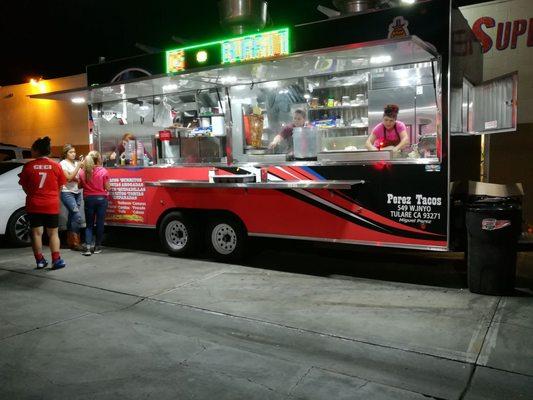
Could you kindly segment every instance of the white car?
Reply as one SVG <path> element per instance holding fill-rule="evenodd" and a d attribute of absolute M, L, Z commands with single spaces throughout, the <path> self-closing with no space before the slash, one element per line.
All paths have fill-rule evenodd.
<path fill-rule="evenodd" d="M 18 159 L 10 161 L 0 162 L 0 203 L 3 207 L 0 207 L 0 235 L 5 235 L 8 240 L 13 244 L 20 246 L 30 244 L 30 230 L 29 223 L 25 209 L 25 203 L 26 195 L 18 183 L 19 179 L 18 175 L 22 170 L 23 165 L 29 160 Z"/>
<path fill-rule="evenodd" d="M 0 143 L 0 161 L 5 161 L 15 159 L 27 159 L 32 157 L 31 149 L 22 147 L 19 147 L 15 145 Z"/>
<path fill-rule="evenodd" d="M 18 175 L 22 170 L 24 164 L 31 159 L 14 159 L 8 161 L 0 162 L 0 235 L 4 235 L 13 245 L 20 246 L 26 246 L 30 244 L 30 228 L 29 223 L 25 209 L 25 203 L 26 195 L 18 183 L 19 179 Z M 59 221 L 59 229 L 65 231 L 68 212 L 62 203 Z M 81 209 L 82 211 L 82 226 L 85 226 L 82 201 Z"/>

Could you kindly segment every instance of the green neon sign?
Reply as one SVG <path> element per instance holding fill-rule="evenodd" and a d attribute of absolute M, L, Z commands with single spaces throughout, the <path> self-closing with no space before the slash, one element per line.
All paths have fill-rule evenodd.
<path fill-rule="evenodd" d="M 283 28 L 270 31 L 219 40 L 170 50 L 166 51 L 166 69 L 167 73 L 174 73 L 181 72 L 194 67 L 194 61 L 191 66 L 189 50 L 197 49 L 194 55 L 194 60 L 200 62 L 196 56 L 201 53 L 206 58 L 202 63 L 212 58 L 210 54 L 217 53 L 214 59 L 218 59 L 221 64 L 230 64 L 283 56 L 290 54 L 289 35 L 289 28 Z"/>

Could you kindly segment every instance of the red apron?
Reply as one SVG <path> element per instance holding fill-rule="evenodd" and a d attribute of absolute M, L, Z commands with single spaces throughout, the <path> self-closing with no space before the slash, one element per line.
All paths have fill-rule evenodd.
<path fill-rule="evenodd" d="M 382 139 L 378 142 L 376 147 L 379 149 L 384 148 L 390 146 L 397 146 L 401 141 L 401 139 L 397 129 L 396 122 L 394 125 L 394 130 L 396 134 L 396 139 L 392 140 L 387 139 L 387 130 L 383 124 L 383 139 Z"/>

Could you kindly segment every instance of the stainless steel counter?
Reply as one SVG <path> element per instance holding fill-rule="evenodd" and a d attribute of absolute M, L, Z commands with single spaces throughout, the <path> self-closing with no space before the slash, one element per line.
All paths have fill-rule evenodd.
<path fill-rule="evenodd" d="M 333 162 L 362 161 L 366 162 L 379 161 L 389 161 L 395 158 L 399 158 L 400 154 L 395 154 L 391 151 L 385 150 L 380 151 L 355 151 L 351 152 L 347 151 L 338 151 L 322 152 L 318 154 L 317 160 L 320 162 Z"/>
<path fill-rule="evenodd" d="M 343 180 L 321 181 L 302 180 L 298 181 L 285 181 L 263 182 L 233 183 L 212 183 L 205 181 L 168 180 L 161 180 L 157 181 L 151 181 L 145 182 L 145 186 L 184 188 L 233 188 L 256 189 L 274 189 L 278 190 L 303 189 L 351 189 L 352 186 L 364 184 L 365 180 Z"/>

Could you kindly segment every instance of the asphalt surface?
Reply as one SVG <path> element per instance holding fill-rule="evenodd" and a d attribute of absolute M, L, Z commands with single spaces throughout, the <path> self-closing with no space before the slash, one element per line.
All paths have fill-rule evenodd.
<path fill-rule="evenodd" d="M 533 399 L 533 253 L 519 253 L 517 291 L 514 297 L 480 296 L 466 290 L 466 275 L 461 254 L 424 254 L 415 252 L 331 247 L 300 242 L 254 239 L 249 256 L 242 265 L 221 264 L 208 259 L 178 259 L 162 254 L 153 231 L 109 229 L 103 253 L 89 257 L 65 249 L 66 269 L 34 271 L 31 250 L 0 246 L 0 399 L 371 399 Z"/>

